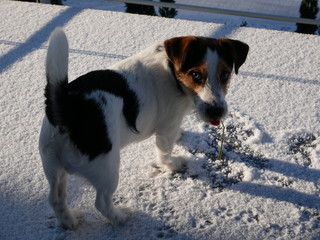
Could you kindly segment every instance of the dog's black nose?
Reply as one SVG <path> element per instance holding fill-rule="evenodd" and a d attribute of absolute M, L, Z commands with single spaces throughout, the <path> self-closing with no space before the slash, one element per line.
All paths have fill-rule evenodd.
<path fill-rule="evenodd" d="M 206 113 L 207 117 L 209 117 L 211 119 L 219 119 L 223 117 L 225 111 L 223 107 L 216 106 L 212 106 L 208 105 L 206 109 Z"/>

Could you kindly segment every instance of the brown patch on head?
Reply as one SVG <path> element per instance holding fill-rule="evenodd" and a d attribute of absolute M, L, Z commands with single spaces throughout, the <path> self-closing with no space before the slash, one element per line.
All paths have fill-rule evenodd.
<path fill-rule="evenodd" d="M 220 58 L 221 58 L 232 68 L 234 64 L 235 69 L 235 73 L 238 74 L 239 69 L 245 61 L 249 50 L 249 46 L 241 41 L 224 38 L 214 39 L 210 39 L 209 37 L 208 41 L 209 43 L 209 47 L 214 50 L 216 50 Z"/>
<path fill-rule="evenodd" d="M 207 45 L 206 41 L 202 38 L 192 36 L 180 37 L 167 40 L 163 43 L 168 57 L 170 62 L 173 66 L 174 71 L 177 78 L 185 86 L 194 92 L 199 92 L 204 86 L 208 75 L 207 72 L 207 64 L 204 59 L 206 54 L 207 49 Z"/>
<path fill-rule="evenodd" d="M 232 65 L 230 68 L 230 66 L 227 62 L 222 59 L 220 59 L 218 63 L 216 74 L 216 79 L 217 79 L 219 84 L 225 95 L 227 94 L 227 92 L 231 76 L 232 70 Z"/>
<path fill-rule="evenodd" d="M 214 39 L 208 41 L 211 42 L 210 47 L 216 50 L 220 58 L 217 69 L 217 78 L 219 81 L 221 87 L 226 95 L 230 79 L 231 77 L 231 72 L 234 65 L 236 75 L 239 69 L 245 61 L 250 47 L 246 44 L 240 41 L 223 38 L 218 39 Z"/>
<path fill-rule="evenodd" d="M 201 90 L 205 85 L 206 81 L 208 77 L 207 70 L 207 65 L 206 63 L 202 63 L 201 65 L 196 66 L 192 68 L 186 72 L 180 72 L 178 75 L 178 79 L 187 87 L 191 90 L 196 93 L 200 92 Z"/>
<path fill-rule="evenodd" d="M 216 51 L 220 59 L 217 68 L 217 77 L 224 92 L 226 93 L 228 84 L 233 67 L 234 65 L 236 74 L 237 74 L 240 67 L 246 59 L 249 48 L 247 44 L 234 40 L 222 38 L 218 39 L 190 36 L 185 37 L 179 37 L 170 39 L 165 41 L 164 45 L 169 61 L 172 65 L 177 79 L 185 86 L 192 91 L 196 93 L 200 91 L 204 87 L 208 77 L 207 66 L 207 62 L 205 62 L 205 57 L 209 47 L 212 51 Z"/>

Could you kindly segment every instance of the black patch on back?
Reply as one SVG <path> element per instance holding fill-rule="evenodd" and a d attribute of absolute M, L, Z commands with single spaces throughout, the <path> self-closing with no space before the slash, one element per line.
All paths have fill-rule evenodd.
<path fill-rule="evenodd" d="M 91 161 L 100 154 L 109 152 L 112 148 L 112 143 L 109 137 L 104 115 L 102 110 L 108 103 L 107 99 L 99 96 L 99 101 L 85 97 L 89 94 L 97 90 L 107 92 L 123 99 L 123 114 L 130 129 L 134 132 L 138 133 L 136 126 L 136 121 L 139 111 L 139 103 L 136 95 L 129 87 L 125 79 L 119 74 L 110 70 L 100 70 L 91 72 L 81 76 L 68 84 L 67 80 L 58 87 L 51 88 L 49 83 L 46 88 L 45 93 L 46 99 L 46 111 L 49 121 L 55 126 L 59 126 L 66 130 L 70 135 L 71 141 L 75 144 L 82 154 L 88 155 Z M 55 101 L 50 100 L 53 93 L 55 96 Z M 52 92 L 55 88 L 57 92 Z"/>
<path fill-rule="evenodd" d="M 136 121 L 139 111 L 139 103 L 136 94 L 129 87 L 124 77 L 120 74 L 114 71 L 110 70 L 101 70 L 97 71 L 93 71 L 81 76 L 74 81 L 69 83 L 69 93 L 75 93 L 82 92 L 83 94 L 87 94 L 97 90 L 105 91 L 119 97 L 123 98 L 123 113 L 130 129 L 135 132 L 138 133 L 136 126 Z"/>

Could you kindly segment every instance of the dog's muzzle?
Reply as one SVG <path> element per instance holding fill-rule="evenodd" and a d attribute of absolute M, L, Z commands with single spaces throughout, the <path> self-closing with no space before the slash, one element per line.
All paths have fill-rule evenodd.
<path fill-rule="evenodd" d="M 221 106 L 215 103 L 211 105 L 212 104 L 204 103 L 200 104 L 202 105 L 198 105 L 198 112 L 203 121 L 208 122 L 209 122 L 214 125 L 219 125 L 222 118 L 226 115 L 227 111 L 227 106 Z"/>
<path fill-rule="evenodd" d="M 213 106 L 208 104 L 207 105 L 205 108 L 205 114 L 209 119 L 214 120 L 220 120 L 225 114 L 225 109 L 222 107 L 214 105 Z"/>

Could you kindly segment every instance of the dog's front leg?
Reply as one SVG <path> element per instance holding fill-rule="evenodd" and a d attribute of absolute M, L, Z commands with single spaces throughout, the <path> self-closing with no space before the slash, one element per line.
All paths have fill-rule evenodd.
<path fill-rule="evenodd" d="M 158 133 L 156 135 L 156 141 L 158 160 L 160 165 L 166 170 L 170 172 L 175 172 L 177 171 L 184 165 L 185 161 L 183 158 L 176 157 L 172 157 L 171 155 L 173 148 L 174 144 L 178 138 L 179 137 L 180 129 L 178 128 L 174 130 Z"/>

